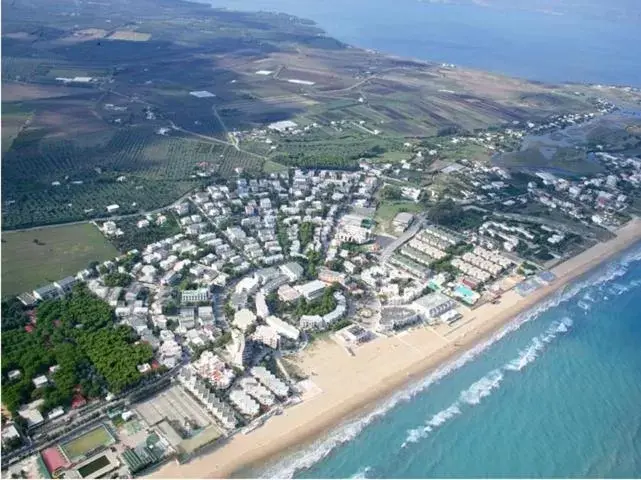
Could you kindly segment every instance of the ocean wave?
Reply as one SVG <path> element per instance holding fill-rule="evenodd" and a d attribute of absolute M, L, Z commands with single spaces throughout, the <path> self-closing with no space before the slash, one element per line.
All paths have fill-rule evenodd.
<path fill-rule="evenodd" d="M 402 445 L 402 449 L 410 443 L 416 443 L 422 438 L 424 438 L 437 427 L 443 424 L 461 413 L 459 402 L 456 402 L 447 408 L 437 413 L 422 427 L 409 430 L 407 437 Z"/>
<path fill-rule="evenodd" d="M 545 312 L 573 298 L 587 288 L 604 284 L 627 273 L 629 264 L 641 260 L 641 248 L 625 254 L 614 263 L 609 264 L 593 273 L 588 278 L 568 287 L 515 318 L 492 337 L 467 351 L 458 358 L 438 369 L 420 381 L 395 394 L 372 411 L 356 419 L 344 423 L 330 432 L 327 436 L 314 442 L 296 453 L 268 467 L 261 473 L 261 477 L 276 478 L 292 478 L 297 471 L 308 469 L 321 460 L 337 447 L 355 438 L 363 429 L 401 403 L 408 401 L 434 383 L 464 366 L 508 334 L 517 330 L 524 324 L 538 317 Z M 568 328 L 567 321 L 565 326 L 560 328 Z"/>
<path fill-rule="evenodd" d="M 424 438 L 436 428 L 451 419 L 461 414 L 461 405 L 466 404 L 472 406 L 478 405 L 482 399 L 488 396 L 499 387 L 504 377 L 502 371 L 520 371 L 527 365 L 531 363 L 538 357 L 538 353 L 559 334 L 566 333 L 573 324 L 573 320 L 567 316 L 559 321 L 552 322 L 549 328 L 542 334 L 533 338 L 528 346 L 519 352 L 518 356 L 505 364 L 499 369 L 493 370 L 461 392 L 458 400 L 445 409 L 440 411 L 421 427 L 408 430 L 406 438 L 400 448 L 404 448 L 411 443 L 415 443 Z"/>
<path fill-rule="evenodd" d="M 549 328 L 542 334 L 533 338 L 530 344 L 524 349 L 519 351 L 519 356 L 504 365 L 502 369 L 509 371 L 519 371 L 532 362 L 537 358 L 539 353 L 545 348 L 546 344 L 550 343 L 558 334 L 567 332 L 573 324 L 573 320 L 568 317 L 564 317 L 561 321 L 553 322 Z"/>
<path fill-rule="evenodd" d="M 469 388 L 460 393 L 460 399 L 461 401 L 470 405 L 478 405 L 482 399 L 490 395 L 492 391 L 498 388 L 504 377 L 501 371 L 497 369 L 492 371 L 487 375 L 471 385 Z"/>

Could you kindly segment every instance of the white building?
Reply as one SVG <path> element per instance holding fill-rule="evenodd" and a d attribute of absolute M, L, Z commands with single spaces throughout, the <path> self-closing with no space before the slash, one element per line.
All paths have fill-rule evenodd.
<path fill-rule="evenodd" d="M 294 287 L 300 294 L 304 296 L 306 300 L 311 301 L 321 297 L 326 287 L 326 284 L 318 280 L 314 280 L 305 284 Z"/>
<path fill-rule="evenodd" d="M 238 409 L 242 414 L 251 417 L 257 416 L 260 411 L 260 405 L 253 399 L 244 391 L 239 389 L 233 389 L 229 395 L 229 399 Z"/>
<path fill-rule="evenodd" d="M 320 315 L 303 315 L 300 319 L 299 324 L 302 330 L 323 330 L 326 328 L 326 324 L 323 319 Z"/>
<path fill-rule="evenodd" d="M 289 339 L 293 340 L 297 340 L 300 336 L 300 331 L 294 326 L 288 323 L 277 317 L 272 315 L 267 317 L 266 320 L 267 325 L 270 327 L 280 335 Z"/>
<path fill-rule="evenodd" d="M 274 329 L 269 326 L 262 325 L 258 325 L 254 334 L 254 338 L 255 340 L 264 344 L 273 349 L 277 349 L 278 348 L 280 336 Z"/>
<path fill-rule="evenodd" d="M 256 366 L 251 369 L 251 373 L 257 380 L 271 391 L 277 396 L 281 398 L 286 398 L 289 394 L 289 386 L 275 376 L 264 367 L 262 366 Z"/>
<path fill-rule="evenodd" d="M 367 243 L 370 239 L 370 230 L 359 226 L 351 225 L 344 225 L 336 232 L 336 237 L 339 241 L 352 243 L 361 244 Z"/>
<path fill-rule="evenodd" d="M 231 364 L 239 368 L 243 369 L 248 359 L 246 349 L 246 343 L 244 333 L 232 330 L 232 342 L 227 345 L 227 349 L 229 354 L 229 359 Z"/>
<path fill-rule="evenodd" d="M 239 382 L 240 385 L 246 393 L 257 401 L 257 402 L 266 407 L 270 407 L 275 403 L 275 399 L 272 393 L 265 387 L 252 377 L 244 377 Z"/>
<path fill-rule="evenodd" d="M 439 317 L 448 311 L 456 307 L 458 305 L 455 301 L 440 293 L 435 292 L 424 296 L 414 301 L 412 305 L 422 316 L 429 320 Z"/>
<path fill-rule="evenodd" d="M 42 375 L 39 376 L 32 379 L 33 385 L 34 383 L 35 388 L 41 388 L 46 386 L 49 382 L 46 376 Z"/>
<path fill-rule="evenodd" d="M 288 285 L 282 285 L 278 290 L 278 296 L 281 301 L 287 302 L 291 302 L 295 301 L 299 299 L 301 295 L 299 291 L 292 287 Z"/>
<path fill-rule="evenodd" d="M 281 266 L 280 269 L 285 276 L 287 276 L 290 282 L 295 282 L 299 280 L 302 276 L 304 271 L 302 266 L 295 262 L 290 262 Z"/>
<path fill-rule="evenodd" d="M 211 296 L 209 289 L 205 288 L 202 288 L 194 290 L 184 290 L 181 294 L 181 302 L 182 304 L 206 302 L 210 300 Z"/>

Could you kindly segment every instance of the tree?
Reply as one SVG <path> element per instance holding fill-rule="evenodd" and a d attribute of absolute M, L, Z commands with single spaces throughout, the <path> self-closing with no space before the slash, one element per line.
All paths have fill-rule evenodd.
<path fill-rule="evenodd" d="M 125 325 L 116 326 L 113 311 L 108 304 L 96 297 L 83 285 L 78 285 L 63 299 L 42 302 L 37 308 L 37 320 L 31 334 L 22 329 L 12 329 L 2 333 L 2 371 L 3 375 L 2 396 L 3 403 L 13 412 L 32 398 L 44 398 L 43 411 L 48 411 L 59 405 L 69 405 L 78 385 L 80 385 L 84 394 L 91 397 L 100 395 L 103 382 L 112 392 L 119 392 L 136 384 L 141 379 L 136 366 L 151 360 L 153 354 L 149 345 L 135 343 L 137 338 L 133 329 Z M 46 372 L 53 365 L 59 366 L 53 375 L 53 382 L 45 388 L 35 390 L 32 379 Z M 17 381 L 8 383 L 6 373 L 13 369 L 19 369 L 23 376 Z"/>
<path fill-rule="evenodd" d="M 233 318 L 235 314 L 235 310 L 231 304 L 232 303 L 227 302 L 224 306 L 223 310 L 226 318 L 231 321 Z"/>
<path fill-rule="evenodd" d="M 12 329 L 21 328 L 28 323 L 29 319 L 25 312 L 25 308 L 22 304 L 16 297 L 13 297 L 1 303 L 1 328 L 3 332 Z"/>
<path fill-rule="evenodd" d="M 403 197 L 402 190 L 400 187 L 392 185 L 385 185 L 381 193 L 381 197 L 386 200 L 401 200 Z"/>
<path fill-rule="evenodd" d="M 126 287 L 132 282 L 132 278 L 129 274 L 125 273 L 114 272 L 108 274 L 103 277 L 104 284 L 109 287 Z"/>
<path fill-rule="evenodd" d="M 227 331 L 214 341 L 214 347 L 216 348 L 220 348 L 222 347 L 231 341 L 231 332 Z"/>
<path fill-rule="evenodd" d="M 166 328 L 171 331 L 173 332 L 178 326 L 178 322 L 172 319 L 168 319 L 166 323 Z"/>
<path fill-rule="evenodd" d="M 303 222 L 300 226 L 298 235 L 301 243 L 301 247 L 303 248 L 312 241 L 313 237 L 314 230 L 314 226 L 312 222 Z"/>
<path fill-rule="evenodd" d="M 427 218 L 434 223 L 457 230 L 466 230 L 478 227 L 484 220 L 484 214 L 480 211 L 471 209 L 465 210 L 459 205 L 455 203 L 450 199 L 446 199 L 428 207 Z"/>

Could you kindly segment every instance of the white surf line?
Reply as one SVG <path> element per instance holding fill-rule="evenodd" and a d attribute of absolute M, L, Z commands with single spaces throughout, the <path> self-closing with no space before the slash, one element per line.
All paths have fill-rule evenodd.
<path fill-rule="evenodd" d="M 507 362 L 500 367 L 490 371 L 480 379 L 473 383 L 466 389 L 460 392 L 458 399 L 446 408 L 433 415 L 423 426 L 409 430 L 401 448 L 405 448 L 412 443 L 416 443 L 427 436 L 438 427 L 462 413 L 461 409 L 464 405 L 475 406 L 499 387 L 504 378 L 504 372 L 518 372 L 538 358 L 540 352 L 560 334 L 567 332 L 573 323 L 572 318 L 566 317 L 561 320 L 552 322 L 544 332 L 534 337 L 524 349 L 519 350 L 517 357 Z"/>

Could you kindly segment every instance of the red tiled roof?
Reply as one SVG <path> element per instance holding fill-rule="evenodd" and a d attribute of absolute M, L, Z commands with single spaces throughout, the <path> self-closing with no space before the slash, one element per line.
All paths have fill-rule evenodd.
<path fill-rule="evenodd" d="M 84 406 L 87 402 L 85 398 L 81 395 L 80 394 L 76 394 L 73 398 L 71 404 L 72 408 L 78 408 Z"/>
<path fill-rule="evenodd" d="M 25 332 L 32 333 L 34 329 L 34 326 L 30 324 L 25 325 Z"/>
<path fill-rule="evenodd" d="M 51 447 L 42 451 L 41 454 L 43 460 L 48 470 L 52 474 L 58 469 L 67 467 L 71 464 L 69 462 L 58 447 Z"/>

